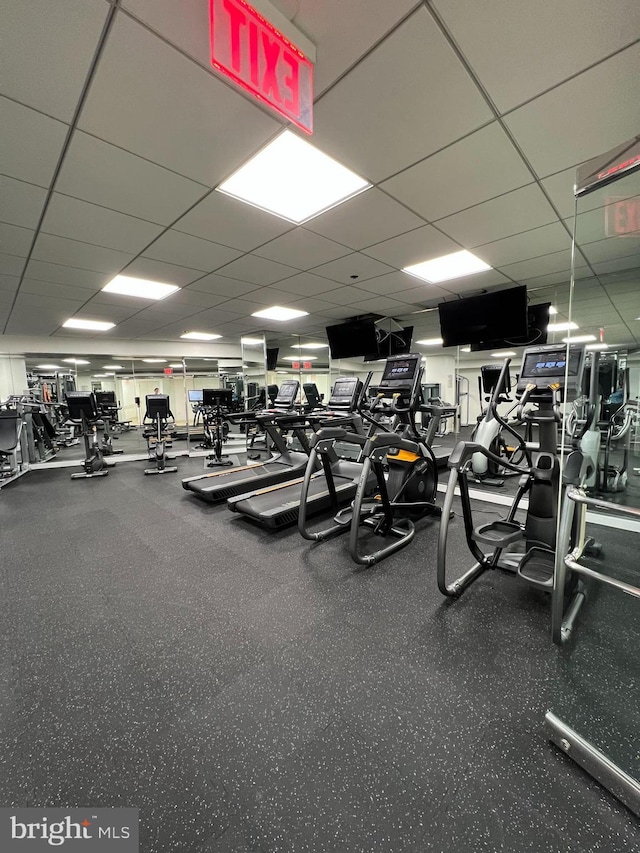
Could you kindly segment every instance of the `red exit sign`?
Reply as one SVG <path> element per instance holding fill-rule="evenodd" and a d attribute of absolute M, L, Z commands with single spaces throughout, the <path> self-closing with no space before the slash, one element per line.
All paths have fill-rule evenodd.
<path fill-rule="evenodd" d="M 606 218 L 606 233 L 608 237 L 617 236 L 636 236 L 640 234 L 640 197 L 632 197 L 623 199 L 607 198 L 605 210 Z"/>
<path fill-rule="evenodd" d="M 313 66 L 304 54 L 244 0 L 210 0 L 210 27 L 211 61 L 213 67 L 307 133 L 313 133 Z"/>

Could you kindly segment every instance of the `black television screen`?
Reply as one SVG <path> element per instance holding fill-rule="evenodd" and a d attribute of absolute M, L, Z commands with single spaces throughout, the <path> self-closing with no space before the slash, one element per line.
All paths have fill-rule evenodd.
<path fill-rule="evenodd" d="M 329 343 L 331 357 L 335 359 L 364 356 L 368 353 L 377 352 L 378 344 L 375 322 L 370 319 L 366 320 L 351 321 L 344 323 L 326 327 L 327 338 Z"/>
<path fill-rule="evenodd" d="M 267 348 L 266 352 L 267 364 L 267 370 L 271 371 L 276 370 L 279 351 L 279 348 Z"/>
<path fill-rule="evenodd" d="M 551 303 L 546 302 L 534 305 L 527 305 L 527 334 L 523 336 L 508 335 L 491 341 L 487 341 L 477 344 L 471 344 L 471 350 L 475 352 L 492 349 L 500 349 L 515 346 L 529 346 L 546 344 L 548 336 L 549 310 Z"/>
<path fill-rule="evenodd" d="M 527 335 L 527 287 L 523 285 L 494 292 L 438 304 L 441 333 L 444 347 L 497 341 L 505 337 L 521 337 Z"/>
<path fill-rule="evenodd" d="M 377 329 L 378 345 L 377 351 L 365 355 L 364 360 L 366 362 L 378 360 L 394 355 L 400 355 L 410 353 L 414 326 L 410 326 L 397 330 L 390 331 Z"/>

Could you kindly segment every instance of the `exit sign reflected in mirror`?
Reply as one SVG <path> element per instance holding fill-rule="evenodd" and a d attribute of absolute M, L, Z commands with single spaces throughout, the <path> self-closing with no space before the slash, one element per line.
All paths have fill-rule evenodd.
<path fill-rule="evenodd" d="M 635 236 L 637 239 L 640 235 L 640 196 L 626 198 L 607 198 L 605 209 L 605 231 L 607 237 Z"/>
<path fill-rule="evenodd" d="M 228 77 L 258 100 L 310 135 L 313 130 L 313 65 L 304 54 L 244 0 L 210 0 L 210 29 L 211 63 L 216 70 Z"/>

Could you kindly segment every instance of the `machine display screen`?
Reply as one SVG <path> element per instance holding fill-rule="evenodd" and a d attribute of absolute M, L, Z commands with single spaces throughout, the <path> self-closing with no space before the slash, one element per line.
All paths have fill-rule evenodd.
<path fill-rule="evenodd" d="M 203 399 L 203 390 L 188 390 L 188 399 L 190 403 L 202 403 Z"/>
<path fill-rule="evenodd" d="M 389 361 L 386 366 L 382 378 L 382 382 L 396 381 L 409 382 L 413 380 L 418 362 L 416 359 L 396 359 L 398 360 Z"/>
<path fill-rule="evenodd" d="M 545 353 L 530 353 L 526 355 L 521 375 L 521 379 L 531 379 L 541 377 L 550 377 L 563 376 L 566 368 L 566 350 L 563 348 Z M 575 351 L 570 354 L 569 375 L 574 376 L 578 373 L 580 362 L 580 353 Z"/>
<path fill-rule="evenodd" d="M 358 380 L 355 376 L 354 378 L 344 379 L 345 380 L 339 379 L 335 382 L 331 399 L 331 404 L 344 403 L 348 403 L 352 400 L 358 384 Z"/>
<path fill-rule="evenodd" d="M 293 403 L 299 390 L 299 383 L 296 381 L 289 382 L 285 381 L 281 385 L 278 395 L 278 404 L 281 405 L 285 403 Z"/>

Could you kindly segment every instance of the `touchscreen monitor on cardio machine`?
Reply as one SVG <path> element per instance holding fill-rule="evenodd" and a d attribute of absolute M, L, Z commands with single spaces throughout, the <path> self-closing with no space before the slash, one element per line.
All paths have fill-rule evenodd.
<path fill-rule="evenodd" d="M 190 403 L 195 404 L 201 404 L 203 401 L 203 390 L 188 390 L 188 399 Z"/>
<path fill-rule="evenodd" d="M 409 354 L 405 356 L 390 357 L 387 361 L 381 380 L 378 386 L 378 393 L 387 392 L 391 394 L 401 392 L 411 392 L 415 383 L 418 374 L 421 358 L 420 354 Z"/>
<path fill-rule="evenodd" d="M 546 346 L 526 348 L 524 352 L 517 390 L 518 395 L 522 395 L 528 384 L 534 384 L 536 389 L 529 398 L 534 399 L 550 394 L 550 386 L 557 383 L 563 391 L 563 400 L 569 401 L 579 394 L 581 389 L 585 358 L 585 350 L 584 345 L 578 345 L 572 346 L 569 352 L 569 362 L 567 370 L 567 350 L 565 346 L 548 345 Z"/>

